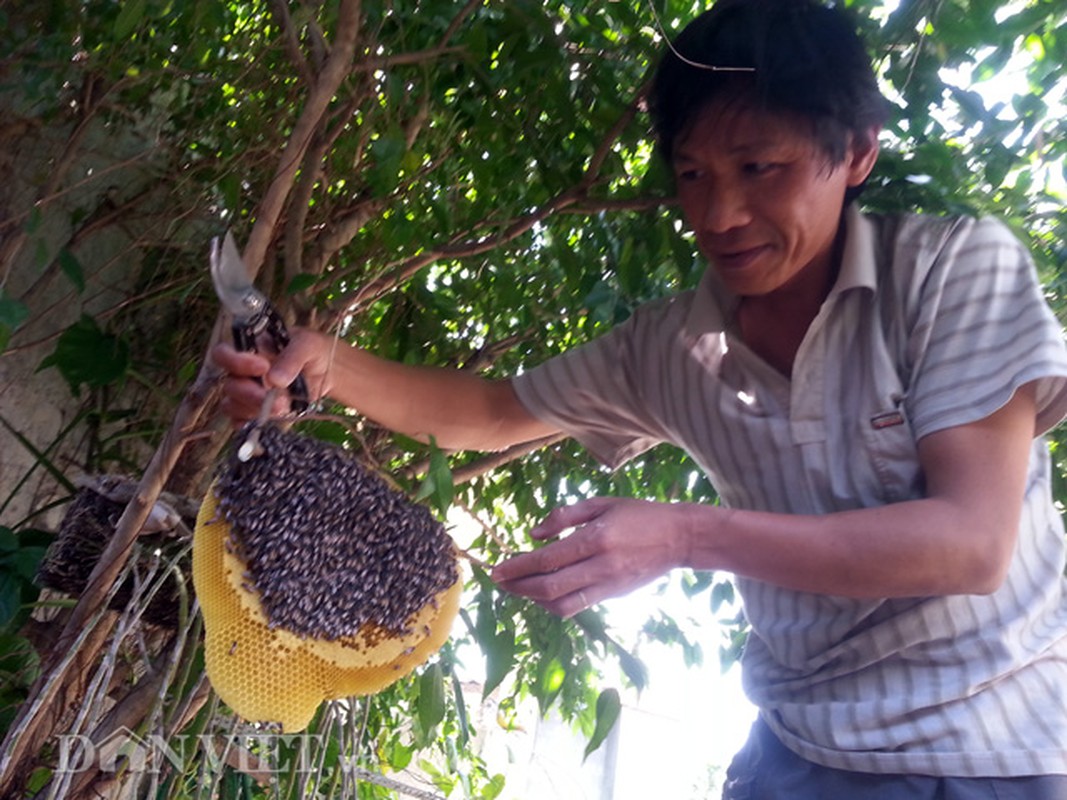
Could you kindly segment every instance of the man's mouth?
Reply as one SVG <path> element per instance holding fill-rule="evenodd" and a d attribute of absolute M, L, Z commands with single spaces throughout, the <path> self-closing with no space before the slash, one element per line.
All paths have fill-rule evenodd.
<path fill-rule="evenodd" d="M 725 251 L 718 251 L 713 254 L 711 259 L 718 268 L 726 270 L 735 270 L 747 267 L 770 248 L 766 245 L 758 245 L 756 246 Z"/>

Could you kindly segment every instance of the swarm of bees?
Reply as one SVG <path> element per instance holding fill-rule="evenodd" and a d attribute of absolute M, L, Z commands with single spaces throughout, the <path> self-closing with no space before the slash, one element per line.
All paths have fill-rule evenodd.
<path fill-rule="evenodd" d="M 425 661 L 445 641 L 458 607 L 461 585 L 454 546 L 444 527 L 424 506 L 415 503 L 367 470 L 344 449 L 266 424 L 257 430 L 259 456 L 242 461 L 240 445 L 252 429 L 245 429 L 203 503 L 194 536 L 193 577 L 205 624 L 205 662 L 214 687 L 224 701 L 247 720 L 279 723 L 285 732 L 304 728 L 322 700 L 379 691 Z"/>
<path fill-rule="evenodd" d="M 263 455 L 242 462 L 234 450 L 216 484 L 220 507 L 231 527 L 230 546 L 247 566 L 247 587 L 257 592 L 269 622 L 299 635 L 331 640 L 354 635 L 368 622 L 395 633 L 406 633 L 411 616 L 456 580 L 456 563 L 451 539 L 425 506 L 413 503 L 365 468 L 347 452 L 314 439 L 266 426 L 259 437 Z"/>

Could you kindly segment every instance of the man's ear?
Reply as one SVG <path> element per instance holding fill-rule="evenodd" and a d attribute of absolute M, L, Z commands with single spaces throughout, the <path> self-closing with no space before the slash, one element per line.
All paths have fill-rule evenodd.
<path fill-rule="evenodd" d="M 848 178 L 847 185 L 852 188 L 861 185 L 869 176 L 876 162 L 879 152 L 878 135 L 880 128 L 876 126 L 872 127 L 860 133 L 853 134 L 849 143 L 849 148 L 846 158 L 846 166 L 848 170 Z"/>

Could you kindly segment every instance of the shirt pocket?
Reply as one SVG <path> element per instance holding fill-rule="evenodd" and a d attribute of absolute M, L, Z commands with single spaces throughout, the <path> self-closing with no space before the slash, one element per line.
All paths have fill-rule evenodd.
<path fill-rule="evenodd" d="M 913 431 L 902 403 L 868 413 L 866 419 L 859 420 L 866 463 L 874 482 L 875 497 L 884 504 L 918 498 L 922 492 L 922 480 L 917 447 Z"/>

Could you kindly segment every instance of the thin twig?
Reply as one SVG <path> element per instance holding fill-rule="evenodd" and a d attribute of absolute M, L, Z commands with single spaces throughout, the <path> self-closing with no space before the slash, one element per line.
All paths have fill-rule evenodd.
<path fill-rule="evenodd" d="M 505 555 L 512 555 L 516 552 L 514 548 L 500 537 L 496 530 L 465 504 L 461 503 L 455 504 L 460 508 L 479 525 L 489 538 L 491 538 Z"/>
<path fill-rule="evenodd" d="M 53 648 L 53 652 L 62 653 L 62 658 L 56 669 L 42 675 L 42 685 L 33 692 L 24 707 L 25 712 L 15 722 L 9 730 L 0 753 L 0 785 L 14 785 L 11 773 L 18 765 L 21 753 L 17 745 L 27 741 L 39 713 L 58 693 L 66 670 L 78 655 L 81 647 L 89 638 L 107 611 L 111 600 L 117 592 L 130 567 L 127 563 L 120 572 L 119 579 L 113 582 L 103 601 L 94 607 L 94 613 L 82 622 L 77 638 L 63 649 Z"/>
<path fill-rule="evenodd" d="M 447 800 L 444 796 L 436 793 L 418 788 L 359 767 L 351 767 L 352 773 L 357 779 L 374 784 L 407 796 L 417 798 L 417 800 Z"/>
<path fill-rule="evenodd" d="M 460 548 L 456 548 L 459 556 L 486 572 L 490 572 L 492 570 L 492 566 L 483 560 L 473 554 L 468 550 Z"/>

